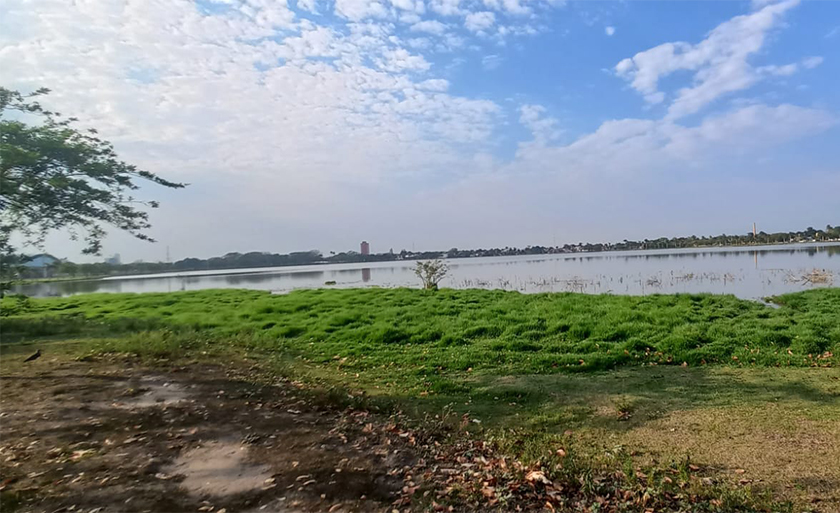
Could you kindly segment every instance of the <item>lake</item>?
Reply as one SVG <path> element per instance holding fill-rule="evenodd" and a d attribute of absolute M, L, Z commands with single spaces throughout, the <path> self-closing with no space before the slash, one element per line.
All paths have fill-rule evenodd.
<path fill-rule="evenodd" d="M 744 247 L 635 251 L 457 259 L 448 260 L 450 271 L 440 286 L 456 288 L 487 288 L 513 290 L 529 293 L 569 291 L 596 294 L 603 293 L 641 295 L 657 293 L 691 293 L 704 292 L 726 294 L 752 299 L 818 287 L 840 285 L 840 243 Z M 303 288 L 332 287 L 418 287 L 419 281 L 413 272 L 414 261 L 399 261 L 364 264 L 337 264 L 214 271 L 203 271 L 136 276 L 113 277 L 95 280 L 37 283 L 18 286 L 14 291 L 36 297 L 59 296 L 96 292 L 165 292 L 214 288 L 241 288 L 265 290 L 281 293 Z M 334 280 L 335 285 L 324 285 Z"/>

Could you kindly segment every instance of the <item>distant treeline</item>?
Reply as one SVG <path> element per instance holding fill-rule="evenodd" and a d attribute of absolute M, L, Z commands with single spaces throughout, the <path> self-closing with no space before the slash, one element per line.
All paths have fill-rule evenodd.
<path fill-rule="evenodd" d="M 139 274 L 186 271 L 235 269 L 340 263 L 355 263 L 403 260 L 421 260 L 439 258 L 464 258 L 496 256 L 530 255 L 632 250 L 665 249 L 754 245 L 817 241 L 829 241 L 840 240 L 840 226 L 827 226 L 821 230 L 810 227 L 803 231 L 771 233 L 759 232 L 754 236 L 751 232 L 744 235 L 692 236 L 686 237 L 647 239 L 640 241 L 625 240 L 617 243 L 582 243 L 559 246 L 528 246 L 524 248 L 502 248 L 462 250 L 455 248 L 445 251 L 412 252 L 403 250 L 398 253 L 393 252 L 365 255 L 353 251 L 331 254 L 327 256 L 316 250 L 283 254 L 276 254 L 263 252 L 233 253 L 207 259 L 187 258 L 171 263 L 138 262 L 118 265 L 105 263 L 78 264 L 67 261 L 60 261 L 52 266 L 49 274 L 53 277 L 76 277 Z M 42 270 L 28 269 L 23 271 L 22 277 L 40 278 L 44 275 Z"/>

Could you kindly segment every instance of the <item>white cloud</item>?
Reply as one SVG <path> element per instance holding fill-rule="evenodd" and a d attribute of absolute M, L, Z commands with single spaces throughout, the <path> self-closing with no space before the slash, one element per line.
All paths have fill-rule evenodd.
<path fill-rule="evenodd" d="M 814 56 L 806 58 L 802 61 L 802 65 L 807 69 L 812 69 L 817 67 L 823 63 L 824 59 L 820 56 Z"/>
<path fill-rule="evenodd" d="M 545 116 L 546 110 L 542 105 L 525 104 L 520 107 L 520 116 L 519 121 L 530 130 L 537 144 L 544 144 L 560 137 L 562 132 L 558 127 L 558 121 L 554 118 Z"/>
<path fill-rule="evenodd" d="M 391 4 L 396 8 L 420 14 L 424 13 L 425 9 L 425 5 L 423 0 L 389 0 Z"/>
<path fill-rule="evenodd" d="M 431 65 L 422 55 L 412 54 L 404 48 L 399 48 L 395 49 L 389 49 L 382 52 L 382 56 L 374 60 L 381 69 L 391 72 L 416 71 L 424 71 L 429 69 Z"/>
<path fill-rule="evenodd" d="M 444 24 L 436 20 L 426 20 L 413 24 L 410 29 L 415 32 L 424 32 L 437 35 L 443 35 L 447 30 L 447 26 Z"/>
<path fill-rule="evenodd" d="M 679 233 L 687 226 L 699 226 L 702 233 L 714 233 L 716 229 L 701 224 L 712 217 L 724 231 L 731 229 L 732 218 L 758 215 L 769 220 L 779 208 L 788 208 L 778 222 L 788 219 L 797 209 L 784 207 L 791 199 L 790 188 L 815 186 L 812 192 L 830 204 L 819 213 L 825 216 L 837 209 L 837 200 L 823 188 L 840 186 L 840 177 L 836 173 L 808 174 L 805 170 L 781 179 L 765 178 L 786 167 L 765 161 L 761 173 L 754 173 L 755 162 L 775 146 L 815 134 L 837 122 L 823 112 L 786 105 L 775 107 L 756 105 L 708 118 L 693 128 L 666 121 L 632 119 L 607 121 L 594 132 L 565 145 L 522 144 L 515 160 L 508 163 L 489 162 L 490 171 L 470 175 L 447 187 L 424 194 L 417 206 L 405 205 L 410 211 L 420 213 L 420 205 L 429 213 L 421 219 L 436 226 L 447 226 L 455 244 L 466 247 L 498 244 L 483 227 L 492 226 L 494 233 L 503 233 L 501 244 L 531 244 L 550 241 L 553 233 L 561 243 L 585 240 L 633 238 L 634 225 L 642 225 L 636 233 L 640 239 L 661 231 Z M 617 225 L 615 234 L 605 234 L 606 227 Z M 753 194 L 742 194 L 748 188 Z"/>
<path fill-rule="evenodd" d="M 430 0 L 430 9 L 439 14 L 445 16 L 452 16 L 459 15 L 463 12 L 460 6 L 460 0 Z"/>
<path fill-rule="evenodd" d="M 441 92 L 446 91 L 449 87 L 449 82 L 444 79 L 429 79 L 422 82 L 417 85 L 418 89 L 430 90 L 431 91 L 439 91 Z"/>
<path fill-rule="evenodd" d="M 615 33 L 615 27 L 611 26 L 607 26 L 606 28 L 605 26 L 605 34 L 608 36 L 613 36 Z"/>
<path fill-rule="evenodd" d="M 558 170 L 578 176 L 629 176 L 674 170 L 690 165 L 703 169 L 702 163 L 723 160 L 724 167 L 727 156 L 765 150 L 777 145 L 825 131 L 837 124 L 838 118 L 823 111 L 788 105 L 774 107 L 758 104 L 739 108 L 724 114 L 708 117 L 695 127 L 683 126 L 667 119 L 659 120 L 625 119 L 605 122 L 595 132 L 583 136 L 566 146 L 534 145 L 521 145 L 513 173 L 521 173 L 523 166 L 533 169 Z M 530 118 L 539 120 L 543 111 L 530 112 Z"/>
<path fill-rule="evenodd" d="M 398 18 L 401 23 L 408 24 L 414 24 L 422 21 L 424 19 L 420 15 L 415 12 L 401 11 Z"/>
<path fill-rule="evenodd" d="M 520 0 L 501 0 L 504 10 L 511 14 L 518 15 L 525 15 L 531 13 L 531 9 L 520 3 Z"/>
<path fill-rule="evenodd" d="M 792 64 L 782 65 L 773 65 L 763 66 L 756 69 L 759 74 L 765 74 L 775 76 L 789 76 L 795 74 L 799 68 L 797 64 L 793 63 Z"/>
<path fill-rule="evenodd" d="M 475 12 L 466 14 L 464 26 L 469 30 L 475 32 L 482 32 L 492 27 L 495 23 L 495 15 L 493 12 L 485 11 L 483 12 Z"/>
<path fill-rule="evenodd" d="M 484 7 L 514 15 L 526 15 L 532 12 L 530 8 L 524 5 L 518 0 L 483 0 Z"/>
<path fill-rule="evenodd" d="M 482 58 L 482 66 L 484 69 L 489 71 L 497 69 L 501 64 L 503 60 L 500 56 L 493 54 L 495 55 L 487 55 Z"/>
<path fill-rule="evenodd" d="M 418 38 L 411 38 L 406 41 L 407 45 L 412 48 L 419 49 L 427 49 L 431 47 L 433 43 L 429 38 L 423 37 Z"/>
<path fill-rule="evenodd" d="M 353 21 L 360 21 L 366 18 L 386 18 L 388 15 L 388 11 L 384 5 L 380 2 L 375 0 L 335 0 L 335 12 L 340 16 Z"/>
<path fill-rule="evenodd" d="M 436 48 L 440 51 L 453 51 L 457 49 L 462 48 L 466 44 L 466 40 L 462 37 L 451 33 L 446 33 L 448 34 L 444 35 L 440 43 Z"/>
<path fill-rule="evenodd" d="M 829 32 L 825 34 L 824 38 L 832 38 L 840 34 L 840 25 L 838 25 L 830 30 Z"/>
<path fill-rule="evenodd" d="M 202 15 L 191 5 L 164 1 L 135 3 L 131 9 L 117 9 L 105 4 L 67 4 L 56 0 L 31 10 L 26 3 L 4 5 L 11 15 L 0 17 L 21 24 L 14 41 L 2 40 L 0 47 L 0 78 L 5 86 L 28 90 L 48 84 L 55 92 L 47 100 L 61 111 L 72 112 L 114 142 L 127 159 L 176 179 L 195 182 L 192 173 L 228 174 L 249 173 L 259 184 L 277 173 L 289 192 L 319 178 L 364 180 L 444 166 L 461 152 L 460 144 L 480 144 L 491 131 L 498 108 L 491 102 L 447 95 L 448 81 L 425 74 L 431 66 L 425 58 L 395 44 L 387 24 L 351 23 L 347 35 L 302 19 L 297 34 L 254 44 L 246 43 L 275 30 L 262 28 L 277 18 L 274 4 L 267 14 L 256 8 L 247 18 L 235 11 L 213 16 Z M 166 23 L 154 23 L 149 20 L 170 20 Z M 0 33 L 9 34 L 2 23 Z"/>
<path fill-rule="evenodd" d="M 748 88 L 761 77 L 748 62 L 748 58 L 761 50 L 765 42 L 767 32 L 779 24 L 784 13 L 797 4 L 799 0 L 786 0 L 768 5 L 753 13 L 735 17 L 723 23 L 709 33 L 705 40 L 695 45 L 683 42 L 666 43 L 637 54 L 618 63 L 615 70 L 620 77 L 624 78 L 651 103 L 658 103 L 664 100 L 664 93 L 658 90 L 658 83 L 660 79 L 680 70 L 694 71 L 694 85 L 680 89 L 669 108 L 669 118 L 676 119 L 695 112 L 724 94 Z"/>
<path fill-rule="evenodd" d="M 757 67 L 756 71 L 759 75 L 778 76 L 790 76 L 800 71 L 800 66 L 805 69 L 812 69 L 822 64 L 824 58 L 817 56 L 804 58 L 800 63 L 793 63 L 785 65 L 770 65 Z"/>

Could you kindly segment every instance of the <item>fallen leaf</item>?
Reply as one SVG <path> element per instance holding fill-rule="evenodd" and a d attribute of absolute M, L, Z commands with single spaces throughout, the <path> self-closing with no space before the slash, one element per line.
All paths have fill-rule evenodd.
<path fill-rule="evenodd" d="M 91 449 L 88 449 L 84 450 L 77 450 L 72 453 L 71 460 L 76 461 L 80 460 L 82 458 L 86 455 L 95 452 Z"/>
<path fill-rule="evenodd" d="M 524 478 L 528 481 L 534 483 L 538 482 L 546 485 L 550 485 L 551 481 L 547 478 L 543 472 L 534 470 L 529 472 Z"/>

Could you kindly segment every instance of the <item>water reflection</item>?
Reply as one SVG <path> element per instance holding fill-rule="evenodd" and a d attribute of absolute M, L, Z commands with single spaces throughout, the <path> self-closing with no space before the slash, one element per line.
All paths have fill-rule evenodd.
<path fill-rule="evenodd" d="M 728 293 L 749 298 L 756 298 L 820 286 L 840 285 L 840 243 L 752 248 L 706 248 L 695 250 L 669 250 L 457 259 L 449 261 L 450 271 L 442 286 L 458 288 L 496 288 L 529 292 L 570 291 L 592 293 L 637 294 L 692 292 Z M 221 272 L 168 273 L 164 275 L 96 280 L 29 284 L 17 287 L 16 291 L 32 296 L 57 296 L 93 292 L 160 292 L 214 288 L 248 288 L 283 292 L 300 288 L 323 287 L 326 283 L 339 288 L 370 286 L 390 287 L 418 285 L 413 269 L 414 263 L 409 261 L 375 263 L 269 268 Z"/>

